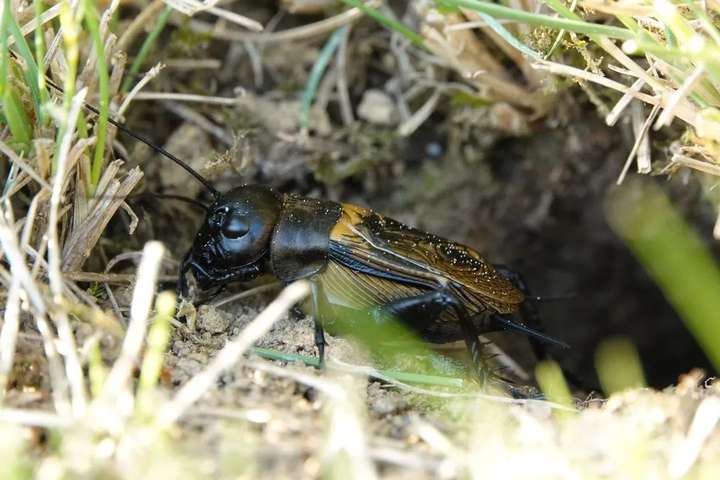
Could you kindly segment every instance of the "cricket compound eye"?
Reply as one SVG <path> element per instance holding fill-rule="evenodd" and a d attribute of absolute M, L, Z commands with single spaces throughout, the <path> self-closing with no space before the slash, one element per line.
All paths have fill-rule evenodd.
<path fill-rule="evenodd" d="M 234 215 L 230 215 L 225 217 L 222 227 L 222 232 L 225 237 L 232 239 L 237 239 L 246 235 L 250 230 L 250 224 L 246 216 Z"/>

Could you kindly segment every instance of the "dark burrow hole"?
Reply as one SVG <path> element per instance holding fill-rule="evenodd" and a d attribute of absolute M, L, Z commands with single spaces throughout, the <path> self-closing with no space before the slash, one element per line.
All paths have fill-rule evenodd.
<path fill-rule="evenodd" d="M 529 138 L 504 140 L 495 144 L 488 157 L 497 191 L 488 197 L 489 206 L 478 205 L 478 210 L 487 212 L 488 218 L 477 233 L 485 237 L 491 255 L 506 261 L 523 274 L 537 295 L 560 295 L 571 293 L 572 298 L 541 304 L 541 312 L 548 332 L 570 344 L 571 350 L 556 353 L 564 367 L 596 386 L 594 354 L 600 341 L 614 335 L 628 336 L 638 349 L 649 385 L 660 389 L 678 381 L 678 376 L 696 367 L 703 368 L 709 375 L 714 373 L 707 359 L 681 320 L 641 265 L 608 225 L 604 208 L 607 195 L 614 189 L 618 174 L 632 145 L 623 140 L 619 131 L 604 126 L 600 121 L 585 120 L 566 127 L 537 134 Z M 684 215 L 705 239 L 710 236 L 714 219 L 695 185 L 682 185 L 664 178 L 657 183 L 664 187 Z"/>

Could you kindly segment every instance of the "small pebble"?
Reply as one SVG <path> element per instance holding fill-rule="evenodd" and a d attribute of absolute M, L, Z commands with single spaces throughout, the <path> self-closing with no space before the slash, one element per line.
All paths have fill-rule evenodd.
<path fill-rule="evenodd" d="M 391 125 L 397 123 L 397 114 L 395 105 L 390 96 L 380 90 L 370 89 L 365 92 L 361 101 L 358 107 L 358 116 L 363 119 L 373 124 L 386 125 Z"/>
<path fill-rule="evenodd" d="M 215 334 L 226 332 L 230 325 L 230 319 L 224 313 L 217 310 L 216 308 L 208 306 L 202 306 L 199 311 L 197 326 L 199 330 Z"/>

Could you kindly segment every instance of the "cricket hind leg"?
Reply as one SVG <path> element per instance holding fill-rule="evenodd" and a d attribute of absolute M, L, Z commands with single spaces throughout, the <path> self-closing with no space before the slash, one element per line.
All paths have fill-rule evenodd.
<path fill-rule="evenodd" d="M 322 370 L 325 366 L 325 348 L 327 344 L 324 332 L 324 329 L 320 320 L 320 308 L 319 303 L 322 292 L 321 289 L 321 284 L 315 279 L 313 279 L 311 285 L 312 317 L 313 315 L 314 329 L 314 343 L 318 353 L 318 368 Z"/>
<path fill-rule="evenodd" d="M 398 320 L 412 329 L 419 331 L 424 326 L 429 325 L 438 320 L 441 314 L 451 309 L 455 312 L 461 327 L 463 339 L 469 352 L 474 370 L 481 385 L 485 385 L 489 377 L 489 373 L 484 364 L 483 346 L 479 339 L 477 330 L 464 306 L 446 286 L 413 296 L 401 298 L 380 306 L 373 311 L 373 318 L 377 323 L 386 321 L 389 316 Z"/>
<path fill-rule="evenodd" d="M 320 319 L 320 301 L 324 298 L 322 289 L 322 285 L 317 278 L 312 278 L 310 281 L 310 296 L 312 303 L 312 314 L 315 331 L 313 338 L 315 343 L 315 347 L 318 352 L 318 363 L 317 368 L 321 370 L 325 368 L 325 348 L 328 344 L 325 338 L 325 330 Z"/>

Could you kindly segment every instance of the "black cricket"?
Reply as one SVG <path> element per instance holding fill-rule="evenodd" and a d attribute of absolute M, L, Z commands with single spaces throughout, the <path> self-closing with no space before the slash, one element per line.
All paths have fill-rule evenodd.
<path fill-rule="evenodd" d="M 464 339 L 479 377 L 484 380 L 480 334 L 500 330 L 513 330 L 528 335 L 537 356 L 545 357 L 545 343 L 564 344 L 539 332 L 539 315 L 520 276 L 508 269 L 489 264 L 475 250 L 410 227 L 361 207 L 293 195 L 284 195 L 262 185 L 244 185 L 217 196 L 182 263 L 178 288 L 182 297 L 188 297 L 187 274 L 191 271 L 203 291 L 233 282 L 248 282 L 263 274 L 271 274 L 286 284 L 299 279 L 309 279 L 312 283 L 312 299 L 310 313 L 315 321 L 315 342 L 322 366 L 325 344 L 324 328 L 333 325 L 339 316 L 350 312 L 366 312 L 360 317 L 367 322 L 384 322 L 388 316 L 398 320 L 426 341 L 440 344 Z"/>
<path fill-rule="evenodd" d="M 310 279 L 312 286 L 311 312 L 315 322 L 315 340 L 321 366 L 324 360 L 324 328 L 334 322 L 333 316 L 357 309 L 367 312 L 363 321 L 383 323 L 389 316 L 400 321 L 430 343 L 443 343 L 464 340 L 479 378 L 486 379 L 482 364 L 482 346 L 478 336 L 492 331 L 509 330 L 527 335 L 538 359 L 546 357 L 546 343 L 568 348 L 567 344 L 542 333 L 538 311 L 521 276 L 506 267 L 491 264 L 473 249 L 411 227 L 358 206 L 279 193 L 262 185 L 243 185 L 223 194 L 182 160 L 110 118 L 109 122 L 120 130 L 176 163 L 209 190 L 214 200 L 189 252 L 183 257 L 177 290 L 184 298 L 188 295 L 187 274 L 192 271 L 201 289 L 220 287 L 232 282 L 246 282 L 268 272 L 285 284 L 300 279 Z M 86 104 L 86 108 L 97 115 L 96 107 Z M 63 90 L 48 79 L 48 84 L 58 90 Z"/>

